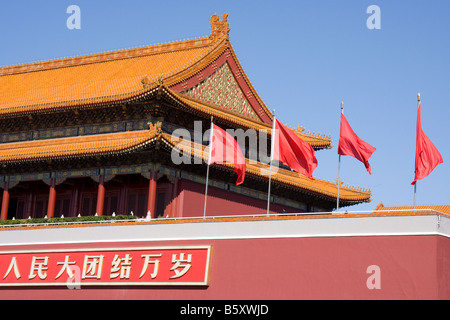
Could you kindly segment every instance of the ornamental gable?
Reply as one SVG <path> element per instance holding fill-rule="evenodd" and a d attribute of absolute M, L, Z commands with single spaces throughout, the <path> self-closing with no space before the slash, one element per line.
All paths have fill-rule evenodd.
<path fill-rule="evenodd" d="M 192 98 L 217 107 L 241 116 L 254 120 L 261 121 L 260 117 L 255 112 L 235 78 L 227 62 L 220 66 L 215 72 L 198 84 L 182 93 Z"/>

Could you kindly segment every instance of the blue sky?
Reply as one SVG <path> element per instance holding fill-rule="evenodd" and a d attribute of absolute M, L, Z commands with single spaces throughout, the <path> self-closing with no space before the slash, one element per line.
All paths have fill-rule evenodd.
<path fill-rule="evenodd" d="M 331 135 L 334 149 L 317 152 L 319 165 L 315 172 L 316 177 L 332 181 L 337 178 L 340 101 L 344 101 L 345 114 L 356 134 L 378 149 L 370 160 L 372 175 L 368 174 L 361 162 L 349 157 L 342 157 L 341 178 L 345 184 L 371 189 L 373 194 L 371 203 L 353 207 L 349 210 L 372 210 L 380 201 L 387 205 L 413 205 L 413 190 L 416 118 L 417 114 L 417 92 L 422 95 L 422 125 L 425 132 L 442 154 L 445 162 L 417 184 L 417 205 L 450 204 L 450 147 L 448 127 L 450 116 L 450 21 L 450 1 L 446 0 L 370 0 L 313 0 L 279 1 L 265 0 L 151 1 L 147 0 L 109 1 L 62 0 L 32 1 L 17 0 L 0 3 L 0 66 L 11 65 L 200 37 L 210 35 L 210 15 L 229 13 L 231 43 L 245 71 L 263 100 L 270 109 L 276 109 L 277 119 L 292 127 L 300 125 L 313 132 Z M 78 5 L 81 10 L 81 30 L 70 30 L 66 27 L 67 9 L 71 5 Z M 369 30 L 365 23 L 370 16 L 366 11 L 370 5 L 378 5 L 381 11 L 381 30 Z"/>

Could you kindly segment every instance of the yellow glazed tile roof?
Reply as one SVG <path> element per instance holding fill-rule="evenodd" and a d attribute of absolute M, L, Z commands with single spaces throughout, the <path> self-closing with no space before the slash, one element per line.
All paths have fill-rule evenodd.
<path fill-rule="evenodd" d="M 313 180 L 306 177 L 295 172 L 279 168 L 277 172 L 272 174 L 272 180 L 279 183 L 290 186 L 295 189 L 302 189 L 313 193 L 318 194 L 331 198 L 337 198 L 337 184 L 316 178 Z M 164 143 L 170 148 L 175 148 L 181 152 L 188 152 L 191 156 L 199 158 L 206 162 L 208 161 L 209 152 L 209 148 L 206 146 L 199 145 L 191 141 L 175 138 L 168 134 L 162 134 Z M 355 187 L 345 186 L 340 186 L 340 200 L 358 203 L 371 201 L 371 191 Z M 269 166 L 265 164 L 246 159 L 246 173 L 268 180 L 269 172 Z M 220 166 L 233 167 L 233 165 L 227 164 L 219 164 Z"/>
<path fill-rule="evenodd" d="M 149 130 L 116 133 L 88 136 L 82 136 L 45 140 L 0 144 L 0 163 L 17 163 L 42 160 L 86 157 L 107 154 L 117 154 L 123 152 L 129 152 L 145 146 L 158 140 L 170 150 L 174 148 L 186 151 L 193 157 L 202 158 L 206 163 L 209 152 L 208 147 L 196 144 L 187 140 L 181 140 L 161 131 L 161 125 L 151 125 Z M 311 179 L 285 169 L 279 169 L 277 173 L 272 173 L 272 180 L 296 189 L 300 189 L 331 198 L 337 197 L 337 184 L 318 179 Z M 345 186 L 340 188 L 340 200 L 358 203 L 370 201 L 371 194 L 369 190 L 365 190 Z M 247 174 L 268 180 L 268 166 L 258 162 L 250 162 L 247 158 Z M 224 167 L 232 167 L 228 164 L 218 164 Z"/>
<path fill-rule="evenodd" d="M 46 140 L 20 142 L 14 143 L 0 144 L 0 163 L 15 163 L 20 162 L 67 158 L 118 153 L 142 146 L 152 141 L 156 136 L 154 130 L 145 130 L 147 131 L 128 132 L 107 134 L 91 136 L 83 136 Z"/>
<path fill-rule="evenodd" d="M 217 21 L 214 15 L 211 20 L 212 32 L 211 36 L 202 38 L 132 49 L 27 64 L 14 66 L 0 67 L 0 116 L 29 113 L 75 107 L 101 105 L 130 100 L 145 95 L 164 83 L 164 87 L 169 88 L 195 75 L 213 63 L 227 49 L 238 66 L 239 72 L 251 90 L 269 119 L 274 118 L 249 81 L 232 48 L 228 38 L 228 23 Z M 267 127 L 266 123 L 253 121 L 205 104 L 178 93 L 171 92 L 188 105 L 207 114 L 230 119 L 236 123 L 250 128 Z M 306 133 L 299 127 L 298 135 L 317 149 L 331 148 L 331 137 Z"/>
<path fill-rule="evenodd" d="M 267 130 L 267 132 L 270 136 L 272 129 L 272 125 L 254 121 L 254 120 L 231 114 L 216 107 L 175 92 L 169 89 L 166 89 L 167 92 L 177 98 L 183 103 L 190 106 L 191 108 L 204 113 L 207 115 L 222 119 L 236 124 L 243 127 L 258 130 Z M 310 144 L 314 149 L 320 149 L 331 148 L 331 137 L 325 136 L 318 134 L 305 133 L 301 126 L 296 129 L 293 129 L 299 137 Z"/>
<path fill-rule="evenodd" d="M 239 65 L 229 42 L 227 15 L 225 14 L 222 22 L 216 14 L 211 19 L 212 34 L 208 37 L 137 48 L 76 57 L 14 66 L 0 67 L 0 116 L 52 110 L 63 108 L 91 106 L 127 101 L 143 96 L 163 82 L 169 87 L 180 83 L 198 74 L 210 65 L 222 54 L 228 50 Z M 241 74 L 252 89 L 255 96 L 257 95 L 241 68 Z M 263 109 L 270 119 L 270 111 L 261 103 Z"/>
<path fill-rule="evenodd" d="M 95 104 L 127 99 L 145 92 L 142 81 L 145 77 L 149 82 L 154 82 L 164 74 L 165 77 L 194 64 L 200 60 L 213 48 L 208 38 L 181 42 L 174 45 L 170 44 L 74 58 L 17 66 L 0 68 L 0 114 L 19 113 L 23 112 L 85 104 Z"/>

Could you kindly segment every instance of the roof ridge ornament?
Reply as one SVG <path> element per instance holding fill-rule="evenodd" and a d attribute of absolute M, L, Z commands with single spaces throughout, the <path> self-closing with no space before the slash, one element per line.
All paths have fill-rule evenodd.
<path fill-rule="evenodd" d="M 226 13 L 222 15 L 222 21 L 220 21 L 219 15 L 215 14 L 211 17 L 211 24 L 212 32 L 210 38 L 214 41 L 223 36 L 226 36 L 228 39 L 230 29 L 229 26 L 227 19 L 228 17 L 228 13 L 227 15 Z"/>
<path fill-rule="evenodd" d="M 148 79 L 148 75 L 145 75 L 141 80 L 142 85 L 144 89 L 148 88 L 151 84 L 151 82 L 149 78 Z"/>
<path fill-rule="evenodd" d="M 159 138 L 161 136 L 162 132 L 162 122 L 159 121 L 155 123 L 150 122 L 148 123 L 150 132 L 153 134 L 154 134 Z"/>
<path fill-rule="evenodd" d="M 156 86 L 161 87 L 164 85 L 164 74 L 159 74 L 156 80 L 154 80 L 149 79 L 148 75 L 146 75 L 141 79 L 141 83 L 144 89 L 146 89 L 156 84 Z"/>

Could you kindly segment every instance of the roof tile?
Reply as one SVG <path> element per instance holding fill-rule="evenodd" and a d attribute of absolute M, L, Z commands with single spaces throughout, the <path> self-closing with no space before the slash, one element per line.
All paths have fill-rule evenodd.
<path fill-rule="evenodd" d="M 166 133 L 162 133 L 160 125 L 151 125 L 149 130 L 116 133 L 88 136 L 79 136 L 75 137 L 0 144 L 0 163 L 15 163 L 19 162 L 80 157 L 119 153 L 143 146 L 158 139 L 171 149 L 176 148 L 188 152 L 192 156 L 203 159 L 206 163 L 209 152 L 207 146 L 199 145 L 191 141 L 175 138 Z M 272 174 L 272 180 L 292 187 L 296 189 L 300 189 L 332 198 L 337 196 L 337 184 L 318 179 L 312 180 L 295 172 L 279 168 L 277 172 Z M 340 200 L 356 203 L 370 201 L 371 191 L 347 187 L 340 187 Z M 247 173 L 268 180 L 268 165 L 257 162 L 251 162 L 247 158 Z M 220 166 L 231 167 L 231 164 L 219 164 Z"/>

